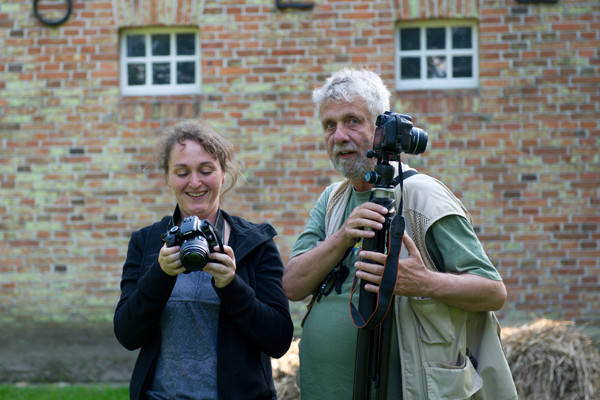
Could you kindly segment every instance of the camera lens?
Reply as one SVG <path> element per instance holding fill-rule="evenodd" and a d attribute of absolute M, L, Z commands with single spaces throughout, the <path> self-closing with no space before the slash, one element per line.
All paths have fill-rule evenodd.
<path fill-rule="evenodd" d="M 182 265 L 189 271 L 196 271 L 201 270 L 205 267 L 209 260 L 209 254 L 208 243 L 204 238 L 199 236 L 189 240 L 187 240 L 182 244 L 180 252 Z"/>
<path fill-rule="evenodd" d="M 415 154 L 413 155 L 422 154 L 426 149 L 428 140 L 428 136 L 427 132 L 419 128 L 413 127 L 410 132 L 410 139 L 409 143 L 407 147 L 404 151 L 409 154 Z"/>

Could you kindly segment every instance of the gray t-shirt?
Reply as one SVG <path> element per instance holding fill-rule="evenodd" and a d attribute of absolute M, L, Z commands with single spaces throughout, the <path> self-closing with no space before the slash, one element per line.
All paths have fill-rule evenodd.
<path fill-rule="evenodd" d="M 211 400 L 217 398 L 217 335 L 218 331 L 219 299 L 211 283 L 211 275 L 200 271 L 178 275 L 175 286 L 161 318 L 161 346 L 153 382 L 147 394 L 149 399 L 170 399 Z"/>

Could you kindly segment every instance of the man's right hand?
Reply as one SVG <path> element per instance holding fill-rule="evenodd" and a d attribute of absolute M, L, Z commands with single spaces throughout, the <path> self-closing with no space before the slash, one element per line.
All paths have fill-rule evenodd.
<path fill-rule="evenodd" d="M 372 202 L 366 202 L 353 210 L 349 217 L 338 231 L 310 250 L 289 260 L 284 271 L 283 286 L 287 296 L 292 301 L 300 301 L 313 294 L 330 272 L 340 261 L 348 248 L 353 246 L 363 238 L 372 238 L 375 234 L 373 230 L 381 230 L 385 219 L 384 215 L 388 212 L 387 208 Z"/>
<path fill-rule="evenodd" d="M 385 216 L 388 212 L 387 208 L 369 201 L 355 208 L 340 229 L 332 236 L 337 236 L 340 244 L 345 249 L 353 245 L 358 241 L 364 238 L 371 238 L 375 236 L 375 230 L 381 230 L 385 221 Z"/>

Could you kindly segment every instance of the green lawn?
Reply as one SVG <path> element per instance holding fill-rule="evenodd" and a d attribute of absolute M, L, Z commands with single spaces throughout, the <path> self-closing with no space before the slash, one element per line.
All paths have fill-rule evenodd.
<path fill-rule="evenodd" d="M 124 385 L 117 386 L 113 385 L 54 385 L 50 384 L 38 385 L 16 386 L 12 385 L 2 384 L 0 387 L 0 399 L 13 400 L 124 400 L 128 399 L 128 387 Z"/>

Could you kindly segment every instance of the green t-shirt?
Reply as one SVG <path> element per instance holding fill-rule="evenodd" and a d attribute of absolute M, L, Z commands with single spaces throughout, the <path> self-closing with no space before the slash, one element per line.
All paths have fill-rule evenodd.
<path fill-rule="evenodd" d="M 299 378 L 302 399 L 311 400 L 352 399 L 356 351 L 357 331 L 351 320 L 349 301 L 355 262 L 357 261 L 359 248 L 355 247 L 344 263 L 351 271 L 342 286 L 341 295 L 334 290 L 327 296 L 321 297 L 320 301 L 314 303 L 309 316 L 306 320 L 303 328 L 299 354 L 300 359 Z M 443 218 L 433 224 L 426 237 L 426 245 L 430 254 L 436 265 L 443 265 L 446 272 L 471 273 L 495 280 L 501 279 L 497 271 L 488 258 L 468 221 L 462 216 L 452 215 Z M 291 258 L 309 250 L 325 239 L 325 217 L 327 202 L 332 187 L 330 186 L 322 193 L 311 213 L 305 229 L 298 239 L 291 254 Z M 390 360 L 388 398 L 393 399 L 401 398 L 401 385 L 397 339 L 394 328 Z M 353 191 L 345 211 L 344 220 L 346 220 L 354 208 L 369 200 L 371 192 L 359 192 Z"/>

